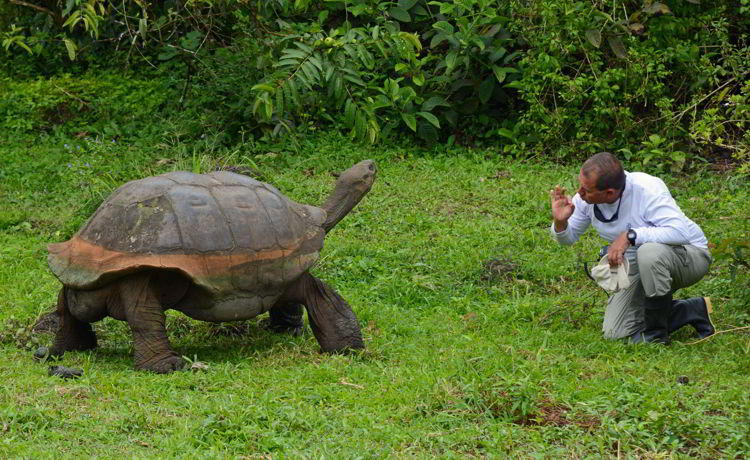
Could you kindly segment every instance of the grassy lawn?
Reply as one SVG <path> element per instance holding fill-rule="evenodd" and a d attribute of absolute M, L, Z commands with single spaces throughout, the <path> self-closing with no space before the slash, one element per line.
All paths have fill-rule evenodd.
<path fill-rule="evenodd" d="M 635 346 L 601 339 L 600 330 L 606 296 L 582 273 L 581 260 L 592 261 L 601 242 L 591 231 L 573 248 L 559 247 L 549 235 L 548 188 L 557 183 L 573 185 L 578 166 L 506 159 L 491 150 L 418 151 L 408 148 L 355 146 L 336 136 L 303 142 L 298 153 L 244 148 L 212 154 L 175 143 L 48 138 L 22 138 L 0 145 L 0 320 L 4 337 L 0 359 L 0 457 L 371 458 L 391 457 L 650 458 L 741 458 L 750 455 L 750 337 L 747 330 L 721 334 L 697 344 L 686 329 L 675 334 L 672 346 Z M 33 362 L 32 348 L 18 348 L 25 339 L 15 330 L 31 324 L 54 304 L 59 284 L 46 266 L 46 244 L 69 238 L 110 191 L 127 180 L 177 169 L 205 171 L 220 165 L 245 166 L 300 203 L 321 204 L 333 186 L 332 174 L 364 158 L 376 158 L 380 173 L 371 193 L 330 234 L 314 274 L 332 284 L 352 305 L 362 327 L 367 350 L 346 356 L 322 355 L 312 333 L 296 338 L 266 332 L 259 319 L 237 324 L 212 325 L 169 313 L 169 337 L 178 353 L 207 365 L 207 370 L 158 375 L 133 370 L 129 331 L 124 323 L 108 319 L 95 325 L 101 346 L 95 351 L 66 354 L 60 364 L 83 369 L 83 377 L 71 381 L 47 376 L 48 363 Z M 706 168 L 688 176 L 664 176 L 679 204 L 704 230 L 711 242 L 748 234 L 750 191 L 747 180 Z M 718 330 L 750 325 L 750 277 L 741 269 L 733 279 L 728 263 L 719 261 L 704 280 L 678 296 L 712 295 Z M 52 337 L 41 333 L 34 340 L 48 344 Z"/>

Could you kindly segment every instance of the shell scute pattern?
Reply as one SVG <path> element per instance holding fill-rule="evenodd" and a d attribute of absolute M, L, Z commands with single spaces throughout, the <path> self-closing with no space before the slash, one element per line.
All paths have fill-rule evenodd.
<path fill-rule="evenodd" d="M 172 173 L 130 182 L 119 188 L 100 207 L 74 238 L 66 242 L 50 245 L 49 265 L 64 284 L 81 288 L 98 286 L 126 273 L 150 267 L 176 269 L 185 273 L 195 282 L 217 293 L 227 293 L 233 289 L 252 291 L 260 288 L 275 291 L 283 284 L 293 280 L 314 264 L 323 245 L 325 212 L 319 208 L 292 202 L 274 188 L 250 178 L 227 172 L 218 172 L 203 176 L 190 173 Z"/>

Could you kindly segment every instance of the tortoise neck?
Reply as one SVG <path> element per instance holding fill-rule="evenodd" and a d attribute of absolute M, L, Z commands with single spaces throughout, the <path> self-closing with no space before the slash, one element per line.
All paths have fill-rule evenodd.
<path fill-rule="evenodd" d="M 344 217 L 355 207 L 364 195 L 357 187 L 347 186 L 337 183 L 336 187 L 331 195 L 322 206 L 327 215 L 326 220 L 322 226 L 326 234 Z"/>

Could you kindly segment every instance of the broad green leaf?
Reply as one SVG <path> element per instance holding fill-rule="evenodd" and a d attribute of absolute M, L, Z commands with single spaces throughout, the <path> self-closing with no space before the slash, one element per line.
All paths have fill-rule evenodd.
<path fill-rule="evenodd" d="M 377 40 L 375 43 L 376 49 L 377 47 L 381 54 L 384 58 L 389 58 L 389 54 L 383 45 L 381 40 Z"/>
<path fill-rule="evenodd" d="M 482 40 L 478 37 L 472 37 L 474 38 L 470 39 L 470 43 L 471 43 L 478 47 L 480 51 L 484 52 L 485 46 L 484 41 Z"/>
<path fill-rule="evenodd" d="M 347 73 L 342 77 L 346 80 L 357 85 L 362 87 L 366 87 L 367 86 L 365 82 L 358 76 L 349 74 Z"/>
<path fill-rule="evenodd" d="M 506 55 L 507 51 L 505 48 L 501 47 L 496 47 L 492 53 L 490 55 L 489 59 L 491 63 L 494 63 L 500 59 L 505 55 Z"/>
<path fill-rule="evenodd" d="M 356 110 L 356 106 L 350 98 L 346 100 L 344 109 L 345 121 L 346 125 L 353 128 L 355 121 Z"/>
<path fill-rule="evenodd" d="M 508 73 L 512 73 L 517 72 L 515 68 L 503 67 L 495 65 L 491 67 L 498 83 L 503 83 Z"/>
<path fill-rule="evenodd" d="M 271 101 L 269 100 L 264 100 L 265 108 L 265 115 L 268 120 L 272 119 L 273 115 L 273 105 Z"/>
<path fill-rule="evenodd" d="M 415 34 L 401 31 L 403 32 L 399 32 L 399 37 L 411 44 L 416 50 L 420 50 L 423 48 L 419 39 Z"/>
<path fill-rule="evenodd" d="M 251 91 L 258 91 L 273 92 L 274 88 L 270 85 L 264 83 L 260 83 L 251 87 Z"/>
<path fill-rule="evenodd" d="M 418 86 L 423 86 L 425 82 L 425 77 L 423 72 L 419 72 L 419 73 L 413 75 L 412 81 Z"/>
<path fill-rule="evenodd" d="M 311 55 L 307 61 L 314 65 L 321 74 L 323 73 L 323 65 L 319 58 L 315 55 Z"/>
<path fill-rule="evenodd" d="M 626 49 L 620 38 L 617 36 L 608 36 L 608 42 L 613 52 L 618 58 L 623 59 L 627 58 L 628 54 Z"/>
<path fill-rule="evenodd" d="M 330 66 L 326 69 L 325 76 L 325 81 L 331 81 L 332 76 L 333 77 L 335 69 L 334 66 Z"/>
<path fill-rule="evenodd" d="M 365 4 L 359 4 L 349 9 L 349 11 L 352 15 L 356 17 L 368 11 L 369 10 L 369 6 Z"/>
<path fill-rule="evenodd" d="M 347 44 L 343 46 L 344 49 L 352 60 L 355 61 L 359 58 L 356 51 L 353 45 L 349 44 Z"/>
<path fill-rule="evenodd" d="M 414 6 L 417 2 L 417 0 L 398 0 L 398 6 L 406 10 L 408 10 Z"/>
<path fill-rule="evenodd" d="M 416 119 L 415 115 L 410 113 L 402 112 L 401 114 L 402 118 L 407 125 L 412 131 L 416 132 Z"/>
<path fill-rule="evenodd" d="M 364 110 L 359 110 L 356 115 L 356 124 L 355 126 L 358 138 L 363 139 L 367 136 L 367 119 L 366 114 Z"/>
<path fill-rule="evenodd" d="M 450 106 L 444 97 L 437 95 L 432 96 L 423 103 L 421 107 L 423 111 L 430 111 L 438 106 L 443 106 L 448 107 Z"/>
<path fill-rule="evenodd" d="M 453 3 L 445 2 L 432 1 L 427 4 L 429 5 L 438 6 L 440 10 L 440 14 L 444 16 L 449 16 L 454 12 L 455 6 Z"/>
<path fill-rule="evenodd" d="M 290 48 L 286 48 L 282 53 L 281 59 L 306 59 L 308 56 L 310 54 L 300 50 Z"/>
<path fill-rule="evenodd" d="M 440 4 L 440 14 L 443 15 L 448 16 L 452 15 L 455 9 L 455 5 L 454 4 L 445 2 Z"/>
<path fill-rule="evenodd" d="M 495 82 L 493 78 L 489 77 L 482 81 L 479 87 L 479 96 L 481 103 L 485 104 L 489 101 L 492 95 L 495 86 Z"/>
<path fill-rule="evenodd" d="M 276 63 L 273 66 L 277 68 L 292 67 L 297 67 L 300 63 L 301 61 L 297 59 L 286 59 L 282 58 Z"/>
<path fill-rule="evenodd" d="M 28 53 L 33 55 L 34 54 L 31 48 L 27 45 L 22 40 L 18 40 L 17 42 L 16 40 L 16 44 L 28 52 Z"/>
<path fill-rule="evenodd" d="M 500 24 L 494 24 L 485 31 L 480 34 L 484 37 L 493 38 L 499 31 L 503 29 L 503 26 Z"/>
<path fill-rule="evenodd" d="M 309 46 L 304 43 L 300 42 L 293 43 L 305 53 L 308 55 L 313 53 L 313 49 Z"/>
<path fill-rule="evenodd" d="M 449 71 L 453 70 L 453 68 L 455 68 L 457 62 L 458 56 L 458 52 L 454 50 L 452 50 L 446 55 L 445 62 L 447 67 Z"/>
<path fill-rule="evenodd" d="M 594 47 L 599 48 L 602 40 L 602 36 L 601 32 L 597 29 L 590 29 L 585 31 L 585 35 L 588 40 Z"/>
<path fill-rule="evenodd" d="M 77 12 L 72 15 L 63 23 L 62 27 L 64 28 L 69 26 L 72 30 L 75 26 L 81 19 L 83 15 Z"/>
<path fill-rule="evenodd" d="M 375 69 L 375 60 L 371 53 L 367 49 L 364 45 L 357 45 L 357 51 L 361 61 L 365 67 L 369 70 Z"/>
<path fill-rule="evenodd" d="M 437 117 L 431 113 L 427 112 L 417 112 L 417 116 L 418 115 L 426 120 L 431 124 L 437 128 L 439 129 L 440 125 L 439 121 Z"/>
<path fill-rule="evenodd" d="M 72 10 L 75 5 L 75 0 L 67 0 L 66 2 L 66 6 L 62 12 L 61 16 L 64 17 L 68 16 Z"/>
<path fill-rule="evenodd" d="M 451 24 L 446 21 L 438 21 L 432 25 L 433 28 L 444 33 L 449 35 L 454 33 L 454 28 Z"/>
<path fill-rule="evenodd" d="M 495 131 L 496 133 L 497 134 L 507 138 L 510 140 L 515 141 L 515 136 L 512 131 L 509 130 L 505 128 L 500 128 Z"/>
<path fill-rule="evenodd" d="M 419 17 L 430 16 L 430 13 L 424 7 L 420 5 L 417 5 L 411 9 L 411 14 L 416 17 Z"/>
<path fill-rule="evenodd" d="M 430 42 L 430 48 L 434 48 L 441 44 L 444 41 L 448 39 L 448 38 L 445 34 L 438 32 L 432 38 Z"/>
<path fill-rule="evenodd" d="M 402 8 L 398 7 L 392 7 L 389 11 L 390 15 L 395 19 L 401 22 L 411 22 L 411 17 L 408 12 L 408 11 Z"/>
<path fill-rule="evenodd" d="M 374 118 L 370 118 L 368 121 L 368 135 L 370 143 L 373 144 L 377 141 L 380 133 L 380 126 Z"/>
<path fill-rule="evenodd" d="M 454 0 L 455 3 L 467 11 L 467 12 L 472 10 L 474 5 L 476 4 L 476 1 L 472 0 Z"/>
<path fill-rule="evenodd" d="M 72 61 L 76 59 L 77 47 L 75 43 L 71 40 L 68 38 L 64 38 L 63 40 L 67 50 L 69 58 Z"/>
<path fill-rule="evenodd" d="M 375 101 L 371 104 L 370 105 L 370 109 L 374 112 L 381 108 L 390 107 L 393 105 L 389 99 L 382 95 L 379 95 Z"/>

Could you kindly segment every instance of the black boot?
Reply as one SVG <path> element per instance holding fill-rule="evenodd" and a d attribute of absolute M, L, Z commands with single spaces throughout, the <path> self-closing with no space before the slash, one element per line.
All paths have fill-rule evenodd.
<path fill-rule="evenodd" d="M 304 325 L 302 305 L 295 304 L 280 306 L 272 308 L 269 312 L 270 321 L 268 327 L 273 331 L 279 333 L 287 333 L 293 336 L 300 336 L 304 331 Z"/>
<path fill-rule="evenodd" d="M 672 309 L 669 324 L 670 331 L 675 331 L 688 323 L 694 327 L 700 338 L 704 338 L 712 335 L 716 332 L 711 320 L 712 306 L 710 298 L 706 297 L 697 297 L 681 300 L 676 300 L 672 302 Z"/>
<path fill-rule="evenodd" d="M 666 295 L 645 298 L 645 313 L 644 317 L 645 321 L 645 329 L 633 335 L 632 338 L 633 343 L 643 343 L 641 342 L 669 344 L 669 322 L 672 304 L 672 293 Z"/>

